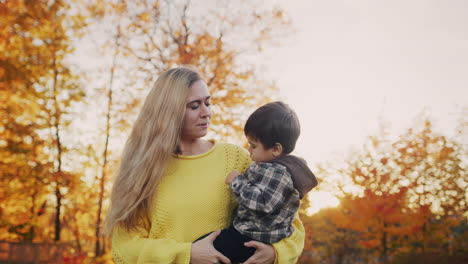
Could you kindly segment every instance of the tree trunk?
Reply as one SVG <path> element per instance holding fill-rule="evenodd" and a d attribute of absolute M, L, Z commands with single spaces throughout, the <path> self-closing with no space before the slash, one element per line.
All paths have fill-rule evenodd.
<path fill-rule="evenodd" d="M 105 248 L 100 245 L 101 237 L 100 239 L 101 227 L 101 223 L 102 205 L 104 197 L 106 176 L 107 157 L 108 153 L 108 148 L 110 133 L 110 124 L 112 105 L 113 86 L 114 74 L 116 65 L 116 61 L 119 51 L 120 26 L 118 24 L 117 29 L 117 34 L 115 38 L 115 43 L 116 47 L 111 68 L 110 75 L 108 97 L 108 102 L 106 118 L 106 125 L 105 144 L 103 154 L 103 161 L 101 169 L 100 190 L 99 196 L 97 217 L 95 237 L 96 241 L 95 250 L 95 256 L 98 257 L 104 254 Z"/>
<path fill-rule="evenodd" d="M 59 126 L 60 120 L 59 106 L 57 100 L 57 78 L 59 73 L 56 68 L 56 61 L 54 57 L 52 68 L 54 69 L 53 88 L 53 92 L 52 96 L 54 104 L 54 121 L 53 125 L 55 129 L 55 139 L 57 151 L 57 167 L 55 175 L 55 181 L 56 185 L 55 186 L 56 206 L 55 227 L 55 236 L 54 241 L 60 241 L 61 225 L 60 219 L 61 215 L 61 205 L 62 195 L 60 189 L 60 182 L 59 178 L 62 177 L 62 173 L 61 168 L 62 162 L 61 158 L 62 154 L 62 149 L 60 135 L 60 130 Z"/>
<path fill-rule="evenodd" d="M 382 263 L 386 264 L 388 261 L 388 256 L 387 258 L 388 253 L 387 236 L 387 232 L 384 231 L 383 234 L 381 242 L 382 244 L 382 248 L 381 259 Z M 384 227 L 386 227 L 388 225 L 384 223 Z"/>

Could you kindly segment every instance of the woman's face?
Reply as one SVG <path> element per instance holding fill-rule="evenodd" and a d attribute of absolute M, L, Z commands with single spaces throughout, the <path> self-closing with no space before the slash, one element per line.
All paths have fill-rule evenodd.
<path fill-rule="evenodd" d="M 186 102 L 186 110 L 183 123 L 182 134 L 182 139 L 194 139 L 206 136 L 211 116 L 210 103 L 210 95 L 208 91 L 208 87 L 206 85 L 203 81 L 200 80 L 193 83 L 189 89 L 189 91 Z"/>

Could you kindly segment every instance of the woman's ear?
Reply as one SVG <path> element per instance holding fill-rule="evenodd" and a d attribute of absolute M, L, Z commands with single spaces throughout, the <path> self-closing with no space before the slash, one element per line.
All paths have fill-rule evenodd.
<path fill-rule="evenodd" d="M 276 158 L 282 155 L 283 149 L 282 145 L 279 143 L 275 143 L 275 145 L 273 147 L 273 151 L 272 153 L 275 158 Z"/>

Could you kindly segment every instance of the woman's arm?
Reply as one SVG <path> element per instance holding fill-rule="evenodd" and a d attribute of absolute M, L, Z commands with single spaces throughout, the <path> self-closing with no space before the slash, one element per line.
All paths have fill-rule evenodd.
<path fill-rule="evenodd" d="M 117 227 L 114 231 L 112 239 L 112 250 L 115 262 L 118 264 L 149 263 L 169 263 L 182 264 L 215 263 L 220 262 L 230 264 L 230 260 L 214 249 L 212 242 L 219 235 L 219 231 L 215 232 L 200 240 L 194 243 L 178 243 L 174 240 L 170 239 L 154 239 L 148 238 L 141 230 L 133 232 L 128 232 Z"/>
<path fill-rule="evenodd" d="M 275 264 L 296 263 L 298 259 L 302 253 L 304 247 L 305 235 L 305 230 L 302 222 L 299 217 L 299 213 L 296 213 L 292 224 L 294 231 L 291 236 L 285 238 L 278 242 L 273 244 L 275 250 L 276 256 Z"/>
<path fill-rule="evenodd" d="M 140 229 L 136 231 L 128 232 L 120 227 L 116 227 L 113 232 L 112 239 L 112 250 L 115 262 L 118 264 L 143 263 L 166 263 L 189 264 L 192 244 L 190 243 L 178 243 L 174 240 L 170 239 L 156 239 L 148 238 L 146 232 Z"/>

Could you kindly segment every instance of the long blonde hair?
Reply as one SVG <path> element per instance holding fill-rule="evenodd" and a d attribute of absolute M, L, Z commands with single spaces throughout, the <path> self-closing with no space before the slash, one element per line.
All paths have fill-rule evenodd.
<path fill-rule="evenodd" d="M 121 163 L 116 175 L 111 194 L 111 203 L 105 226 L 105 233 L 110 234 L 115 226 L 119 225 L 129 231 L 136 229 L 139 224 L 149 225 L 149 214 L 157 186 L 165 172 L 169 159 L 178 147 L 186 106 L 186 99 L 190 86 L 195 82 L 202 79 L 197 71 L 189 67 L 184 66 L 171 69 L 160 75 L 147 97 L 129 136 L 124 148 Z"/>

